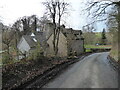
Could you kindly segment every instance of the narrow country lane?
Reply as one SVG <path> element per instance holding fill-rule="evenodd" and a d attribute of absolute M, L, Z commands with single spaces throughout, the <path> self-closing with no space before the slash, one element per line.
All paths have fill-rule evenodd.
<path fill-rule="evenodd" d="M 108 61 L 107 57 L 109 53 L 104 52 L 102 53 L 96 53 L 86 57 L 82 60 L 77 63 L 74 64 L 70 66 L 70 68 L 66 70 L 60 75 L 56 78 L 52 80 L 42 88 L 117 88 L 118 86 L 118 74 L 109 63 L 109 59 Z"/>

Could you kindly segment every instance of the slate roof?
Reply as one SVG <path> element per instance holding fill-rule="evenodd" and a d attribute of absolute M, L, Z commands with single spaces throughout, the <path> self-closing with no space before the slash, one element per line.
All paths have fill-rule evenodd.
<path fill-rule="evenodd" d="M 27 42 L 31 48 L 35 46 L 36 42 L 34 41 L 33 40 L 31 36 L 29 35 L 24 35 L 23 37 Z"/>
<path fill-rule="evenodd" d="M 41 46 L 45 40 L 45 36 L 43 32 L 39 32 L 41 33 L 36 33 L 35 36 L 27 35 L 23 35 L 23 37 L 27 42 L 31 48 L 37 46 L 35 45 L 39 42 Z M 34 39 L 35 39 L 35 40 L 34 41 Z M 37 41 L 37 42 L 36 43 L 36 41 Z"/>
<path fill-rule="evenodd" d="M 68 39 L 77 40 L 81 39 L 81 37 L 82 31 L 80 30 L 74 30 L 71 28 L 66 28 L 60 31 L 64 34 L 63 35 Z"/>
<path fill-rule="evenodd" d="M 61 33 L 72 34 L 79 35 L 77 34 L 81 35 L 82 33 L 82 31 L 80 30 L 74 30 L 71 28 L 67 28 L 60 30 L 63 32 Z"/>

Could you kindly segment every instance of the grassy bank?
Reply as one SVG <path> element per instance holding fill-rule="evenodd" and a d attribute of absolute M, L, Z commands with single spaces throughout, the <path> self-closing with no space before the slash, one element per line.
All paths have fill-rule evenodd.
<path fill-rule="evenodd" d="M 110 55 L 110 56 L 116 60 L 117 62 L 118 60 L 118 50 L 111 50 Z"/>
<path fill-rule="evenodd" d="M 118 58 L 120 58 L 120 53 L 118 53 L 119 48 L 117 47 L 119 47 L 117 42 L 117 44 L 114 43 L 114 45 L 112 47 L 110 54 L 111 57 L 115 59 L 113 60 L 116 60 L 118 63 Z"/>

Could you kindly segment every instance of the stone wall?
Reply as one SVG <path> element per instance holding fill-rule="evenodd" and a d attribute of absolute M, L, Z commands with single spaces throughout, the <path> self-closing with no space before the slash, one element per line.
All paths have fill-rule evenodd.
<path fill-rule="evenodd" d="M 49 38 L 52 33 L 53 35 L 53 32 L 54 28 L 53 30 L 54 27 L 52 23 L 47 23 L 44 27 L 43 33 L 44 32 L 45 32 L 46 38 L 47 40 Z"/>
<path fill-rule="evenodd" d="M 67 55 L 67 42 L 65 37 L 61 32 L 60 35 L 58 47 L 58 52 L 57 56 L 62 57 L 68 56 Z M 49 56 L 53 56 L 54 55 L 53 46 L 53 42 L 52 44 L 53 40 L 53 35 L 52 35 L 47 42 L 48 44 L 48 48 L 46 50 L 46 55 Z"/>
<path fill-rule="evenodd" d="M 77 55 L 79 55 L 84 52 L 83 41 L 84 40 L 72 40 L 71 45 L 72 50 L 73 54 L 75 51 Z"/>
<path fill-rule="evenodd" d="M 85 42 L 80 38 L 82 38 L 81 34 L 82 34 L 81 30 L 73 30 L 72 28 L 66 29 L 66 28 L 61 26 L 61 30 L 59 40 L 58 51 L 58 55 L 56 55 L 60 57 L 69 56 L 72 51 L 72 53 L 76 52 L 77 55 L 79 55 L 84 52 L 83 42 Z M 49 56 L 53 56 L 54 55 L 53 44 L 53 28 L 54 28 L 52 24 L 50 23 L 45 26 L 46 27 L 44 31 L 46 32 L 46 36 L 48 40 L 47 39 L 48 46 L 45 51 L 45 55 Z"/>

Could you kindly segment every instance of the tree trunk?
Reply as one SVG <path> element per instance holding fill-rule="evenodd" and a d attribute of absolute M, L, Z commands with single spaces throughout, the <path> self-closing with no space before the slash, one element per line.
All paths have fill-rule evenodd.
<path fill-rule="evenodd" d="M 17 41 L 18 37 L 17 38 L 18 34 L 16 31 L 16 36 L 15 39 L 16 37 L 15 41 L 16 49 L 16 56 L 18 61 L 19 59 L 19 54 L 17 46 L 18 39 Z"/>
<path fill-rule="evenodd" d="M 56 24 L 54 22 L 54 31 L 53 35 L 54 33 L 53 38 L 53 45 L 54 55 L 55 53 L 55 46 L 56 36 L 55 32 L 56 34 Z"/>
<path fill-rule="evenodd" d="M 9 50 L 10 52 L 9 48 L 9 44 L 7 44 L 7 51 L 9 61 L 10 59 L 10 55 Z"/>
<path fill-rule="evenodd" d="M 53 18 L 52 16 L 53 21 L 54 29 L 53 35 L 54 33 L 53 38 L 53 46 L 54 54 L 56 57 L 56 52 L 55 54 L 56 48 L 56 31 L 57 33 L 56 29 L 57 25 L 56 27 L 56 21 L 55 23 L 56 19 L 55 16 L 56 18 L 56 7 L 53 7 L 54 13 L 52 14 Z"/>
<path fill-rule="evenodd" d="M 57 35 L 56 40 L 56 44 L 55 51 L 55 55 L 57 55 L 58 51 L 59 38 L 60 31 L 60 27 L 58 27 Z"/>
<path fill-rule="evenodd" d="M 61 7 L 60 9 L 60 3 L 58 3 L 58 13 L 59 11 L 58 16 L 58 27 L 56 33 L 56 42 L 55 51 L 55 55 L 57 55 L 58 51 L 59 38 L 60 31 L 60 27 L 61 15 L 60 11 Z"/>

